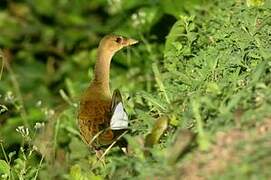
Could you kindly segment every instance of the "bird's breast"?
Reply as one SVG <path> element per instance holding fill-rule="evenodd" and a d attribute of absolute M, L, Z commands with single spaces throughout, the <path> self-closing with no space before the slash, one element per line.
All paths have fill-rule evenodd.
<path fill-rule="evenodd" d="M 85 100 L 87 101 L 82 100 L 80 104 L 80 107 L 78 115 L 79 124 L 80 132 L 87 144 L 93 144 L 91 143 L 106 145 L 108 142 L 109 144 L 114 137 L 114 136 L 111 130 L 107 128 L 110 126 L 111 111 L 110 113 L 111 104 L 111 100 L 102 100 L 96 99 L 98 100 Z M 98 133 L 102 133 L 99 136 L 95 137 Z"/>

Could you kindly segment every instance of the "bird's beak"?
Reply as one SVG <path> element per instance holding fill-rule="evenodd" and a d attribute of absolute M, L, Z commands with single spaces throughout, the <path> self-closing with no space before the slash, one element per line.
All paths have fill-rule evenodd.
<path fill-rule="evenodd" d="M 133 39 L 129 38 L 125 39 L 124 40 L 122 43 L 124 47 L 133 45 L 138 43 L 138 40 Z"/>

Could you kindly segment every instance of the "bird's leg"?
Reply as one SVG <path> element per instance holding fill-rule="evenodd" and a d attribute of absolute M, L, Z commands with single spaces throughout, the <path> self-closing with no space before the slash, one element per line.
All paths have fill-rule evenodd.
<path fill-rule="evenodd" d="M 99 149 L 95 149 L 96 156 L 98 159 L 99 160 L 100 160 L 104 152 L 102 151 L 104 150 Z"/>
<path fill-rule="evenodd" d="M 91 145 L 92 144 L 93 144 L 95 140 L 100 136 L 98 135 L 100 135 L 105 131 L 102 131 L 104 130 L 100 131 L 92 138 L 90 143 L 89 143 L 92 147 L 91 149 L 93 150 L 94 149 L 97 159 L 97 162 L 101 161 L 103 165 L 105 165 L 104 156 L 104 151 L 100 148 L 94 145 Z"/>

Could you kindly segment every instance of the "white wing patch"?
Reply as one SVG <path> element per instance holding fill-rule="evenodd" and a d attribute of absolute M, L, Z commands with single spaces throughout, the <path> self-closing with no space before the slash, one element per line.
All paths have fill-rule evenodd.
<path fill-rule="evenodd" d="M 111 118 L 110 124 L 110 128 L 113 130 L 117 130 L 126 129 L 128 128 L 128 116 L 123 107 L 122 103 L 120 101 L 116 106 L 113 114 Z"/>

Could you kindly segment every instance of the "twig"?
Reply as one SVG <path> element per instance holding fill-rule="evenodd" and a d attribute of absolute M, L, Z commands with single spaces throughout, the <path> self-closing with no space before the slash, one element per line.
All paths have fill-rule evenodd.
<path fill-rule="evenodd" d="M 44 159 L 44 157 L 43 155 L 41 159 L 38 167 L 34 177 L 34 180 L 36 180 L 40 169 L 41 169 L 41 166 Z"/>
<path fill-rule="evenodd" d="M 162 78 L 156 63 L 154 63 L 153 62 L 152 67 L 155 77 L 155 79 L 160 90 L 164 95 L 165 98 L 168 104 L 170 104 L 170 101 L 167 94 L 166 89 L 162 81 Z"/>
<path fill-rule="evenodd" d="M 2 152 L 7 163 L 8 162 L 9 162 L 8 156 L 7 155 L 4 149 L 2 142 L 2 140 L 0 140 L 0 144 Z"/>
<path fill-rule="evenodd" d="M 126 131 L 124 132 L 110 145 L 101 156 L 101 158 L 100 156 L 97 162 L 96 161 L 92 168 L 93 169 L 94 169 L 98 162 L 102 161 L 102 160 L 104 157 L 115 144 L 129 131 Z"/>
<path fill-rule="evenodd" d="M 98 162 L 102 160 L 103 158 L 109 151 L 118 141 L 119 140 L 129 131 L 126 131 L 124 132 L 110 145 L 105 151 L 99 159 L 99 161 Z"/>

